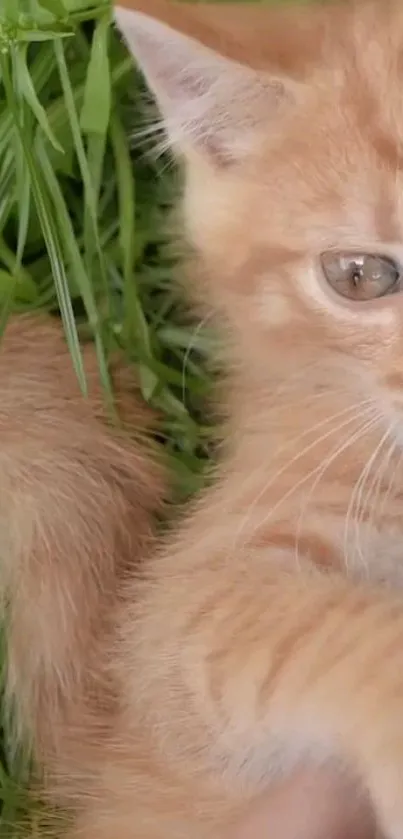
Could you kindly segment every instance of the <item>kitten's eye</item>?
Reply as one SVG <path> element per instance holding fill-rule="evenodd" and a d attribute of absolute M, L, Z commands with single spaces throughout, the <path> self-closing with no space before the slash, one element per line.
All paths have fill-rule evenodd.
<path fill-rule="evenodd" d="M 390 258 L 375 254 L 329 252 L 321 254 L 322 269 L 327 280 L 333 289 L 342 296 L 354 300 L 372 300 L 394 292 L 399 289 L 399 281 L 401 274 L 400 266 Z"/>

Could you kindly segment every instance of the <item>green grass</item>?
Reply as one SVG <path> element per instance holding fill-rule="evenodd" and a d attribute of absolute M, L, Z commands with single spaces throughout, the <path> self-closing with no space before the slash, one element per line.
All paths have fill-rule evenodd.
<path fill-rule="evenodd" d="M 177 189 L 176 174 L 169 160 L 157 160 L 149 144 L 133 139 L 151 117 L 142 83 L 112 27 L 110 5 L 104 0 L 0 0 L 0 332 L 10 312 L 44 310 L 62 318 L 72 360 L 84 391 L 86 386 L 81 354 L 82 341 L 93 340 L 97 350 L 100 374 L 107 398 L 112 399 L 107 369 L 108 354 L 120 347 L 139 372 L 144 398 L 162 411 L 161 434 L 180 498 L 185 498 L 202 484 L 211 441 L 211 428 L 202 421 L 202 406 L 211 383 L 203 362 L 213 348 L 213 338 L 190 323 L 172 279 L 173 260 L 163 226 Z M 0 735 L 0 833 L 2 837 L 40 834 L 41 813 L 24 790 L 25 764 L 7 761 L 6 737 Z"/>

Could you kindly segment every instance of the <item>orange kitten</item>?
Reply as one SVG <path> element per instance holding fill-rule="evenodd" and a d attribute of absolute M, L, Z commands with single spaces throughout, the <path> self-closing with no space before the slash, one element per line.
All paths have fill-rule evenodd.
<path fill-rule="evenodd" d="M 352 3 L 330 8 L 282 12 L 261 8 L 244 38 L 240 18 L 210 37 L 214 14 L 168 7 L 150 3 L 117 10 L 117 20 L 158 101 L 170 141 L 185 162 L 183 220 L 199 266 L 192 279 L 196 294 L 221 317 L 228 336 L 226 358 L 233 371 L 226 450 L 216 484 L 154 562 L 150 562 L 137 607 L 122 613 L 121 678 L 128 717 L 147 729 L 158 760 L 169 759 L 172 777 L 185 788 L 198 778 L 200 823 L 207 819 L 209 792 L 235 802 L 262 789 L 272 775 L 287 772 L 302 760 L 334 760 L 353 769 L 369 791 L 387 836 L 403 837 L 403 668 L 399 652 L 403 641 L 401 487 L 403 352 L 403 202 L 403 154 L 403 7 L 400 2 Z M 293 48 L 279 50 L 280 31 Z M 312 46 L 297 55 L 298 37 Z"/>
<path fill-rule="evenodd" d="M 302 763 L 346 768 L 368 791 L 386 837 L 403 838 L 403 643 L 401 484 L 403 353 L 403 247 L 402 158 L 403 124 L 403 5 L 388 0 L 304 10 L 181 8 L 155 0 L 118 7 L 116 20 L 158 100 L 170 143 L 186 165 L 183 219 L 194 253 L 191 275 L 194 296 L 216 314 L 226 345 L 222 354 L 229 368 L 227 443 L 214 488 L 207 490 L 182 525 L 145 564 L 144 573 L 119 587 L 116 613 L 90 589 L 84 596 L 83 582 L 66 597 L 58 566 L 49 563 L 39 580 L 40 554 L 27 555 L 25 526 L 40 498 L 37 487 L 18 503 L 7 566 L 19 572 L 19 586 L 10 587 L 18 643 L 11 656 L 11 684 L 23 712 L 25 699 L 33 726 L 47 720 L 44 756 L 59 781 L 59 797 L 73 805 L 73 839 L 200 839 L 225 836 L 240 812 L 277 777 L 286 776 Z M 114 555 L 109 527 L 117 523 L 118 505 L 98 488 L 99 468 L 90 461 L 79 474 L 84 483 L 76 510 L 76 476 L 68 483 L 71 511 L 62 515 L 83 527 L 77 544 L 90 544 L 95 576 L 104 556 Z M 91 609 L 107 621 L 107 632 L 88 645 L 77 632 L 82 614 L 92 628 Z M 76 557 L 77 529 L 57 533 L 55 544 L 69 540 L 62 559 Z M 89 542 L 79 514 L 91 498 L 90 518 L 101 530 L 91 530 Z M 48 616 L 38 599 L 45 584 L 59 608 Z M 88 449 L 109 463 L 106 435 Z M 20 624 L 19 590 L 34 628 Z M 43 511 L 55 503 L 42 481 Z M 54 628 L 66 630 L 60 656 Z M 77 622 L 66 623 L 65 609 L 74 606 Z M 36 600 L 28 597 L 34 582 L 40 582 Z M 77 553 L 77 575 L 86 564 Z M 51 716 L 62 704 L 65 716 Z"/>

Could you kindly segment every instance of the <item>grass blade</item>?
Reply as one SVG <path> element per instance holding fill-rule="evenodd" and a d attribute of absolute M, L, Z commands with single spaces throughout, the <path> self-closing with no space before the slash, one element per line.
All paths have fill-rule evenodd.
<path fill-rule="evenodd" d="M 69 293 L 68 282 L 64 266 L 63 255 L 57 228 L 54 219 L 52 204 L 39 168 L 24 134 L 24 129 L 20 122 L 18 111 L 15 103 L 8 62 L 6 55 L 0 54 L 0 63 L 8 106 L 13 113 L 17 135 L 25 156 L 31 180 L 33 195 L 41 225 L 52 269 L 62 319 L 73 364 L 83 393 L 87 392 L 86 380 L 81 350 L 73 311 Z"/>

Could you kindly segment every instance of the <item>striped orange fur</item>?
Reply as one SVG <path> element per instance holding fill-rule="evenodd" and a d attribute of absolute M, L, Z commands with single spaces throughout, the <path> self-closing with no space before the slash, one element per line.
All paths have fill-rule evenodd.
<path fill-rule="evenodd" d="M 386 839 L 403 838 L 403 615 L 402 586 L 403 302 L 399 270 L 393 294 L 363 301 L 338 295 L 325 276 L 321 255 L 356 252 L 388 258 L 403 273 L 403 95 L 403 5 L 397 0 L 351 2 L 314 8 L 182 6 L 160 0 L 120 0 L 115 17 L 159 104 L 168 141 L 184 164 L 185 182 L 179 221 L 190 244 L 188 284 L 202 318 L 214 316 L 222 342 L 222 362 L 228 371 L 223 398 L 223 446 L 214 484 L 197 500 L 180 525 L 144 560 L 143 569 L 122 582 L 108 614 L 108 632 L 93 659 L 79 650 L 79 661 L 96 681 L 96 702 L 73 703 L 68 670 L 55 686 L 67 686 L 68 712 L 58 721 L 56 748 L 42 747 L 51 792 L 56 778 L 58 800 L 72 804 L 74 839 L 202 839 L 238 835 L 239 818 L 260 795 L 302 766 L 344 773 L 367 793 Z M 292 797 L 286 798 L 280 822 L 272 806 L 272 839 L 298 839 L 331 836 L 325 819 L 322 835 L 299 809 L 291 826 Z M 55 698 L 49 681 L 29 717 L 34 723 L 38 707 L 46 715 Z M 11 657 L 18 701 L 26 647 L 22 639 L 22 657 Z M 365 837 L 373 836 L 366 805 L 360 815 Z M 320 782 L 308 794 L 313 815 Z M 57 665 L 46 662 L 51 678 Z"/>

